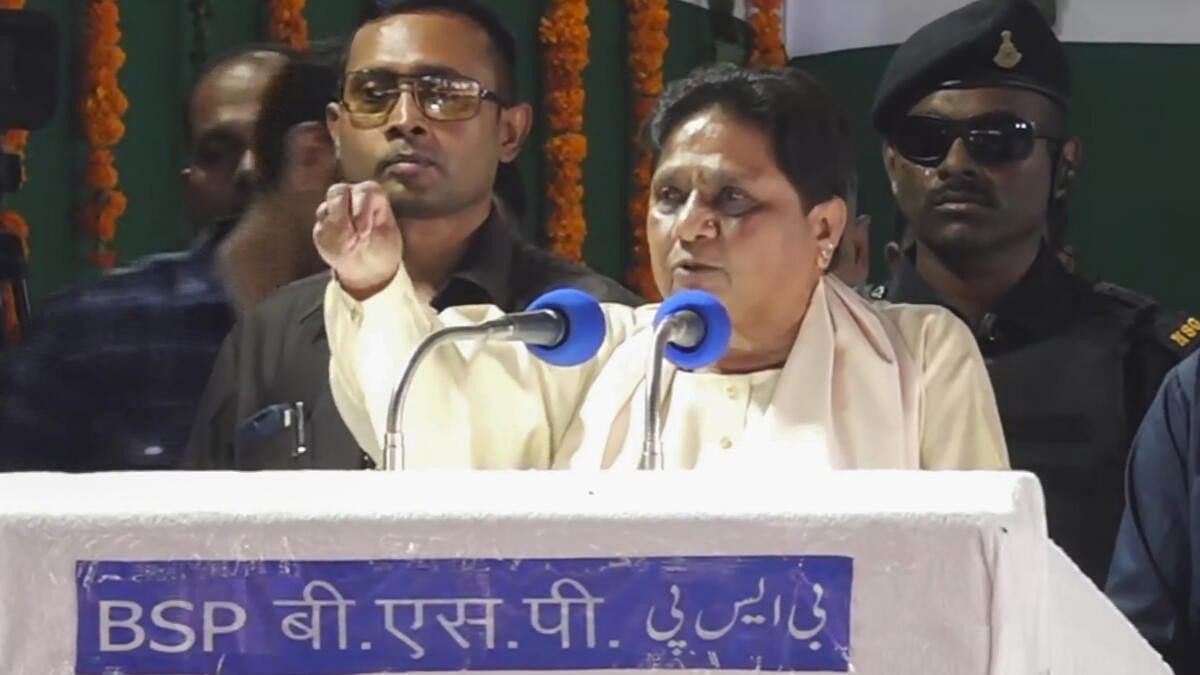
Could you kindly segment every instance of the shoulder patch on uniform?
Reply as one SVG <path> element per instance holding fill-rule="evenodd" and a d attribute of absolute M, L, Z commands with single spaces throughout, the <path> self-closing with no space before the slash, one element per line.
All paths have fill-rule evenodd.
<path fill-rule="evenodd" d="M 1200 315 L 1192 315 L 1185 312 L 1166 310 L 1160 307 L 1156 301 L 1148 296 L 1117 285 L 1105 282 L 1098 282 L 1092 287 L 1095 292 L 1106 299 L 1116 302 L 1132 311 L 1143 335 L 1148 335 L 1149 339 L 1181 358 L 1200 348 Z"/>
<path fill-rule="evenodd" d="M 1181 357 L 1188 355 L 1200 347 L 1200 318 L 1183 312 L 1161 312 L 1156 318 L 1153 328 L 1154 338 L 1160 343 Z"/>

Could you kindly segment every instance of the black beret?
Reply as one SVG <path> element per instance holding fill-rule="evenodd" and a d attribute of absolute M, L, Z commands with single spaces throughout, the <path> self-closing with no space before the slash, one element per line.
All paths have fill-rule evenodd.
<path fill-rule="evenodd" d="M 1067 107 L 1070 91 L 1070 79 L 1065 50 L 1039 9 L 1027 0 L 977 0 L 922 27 L 897 49 L 887 66 L 876 95 L 872 111 L 872 120 L 877 130 L 883 132 L 921 99 L 937 90 L 998 86 L 1034 90 Z"/>

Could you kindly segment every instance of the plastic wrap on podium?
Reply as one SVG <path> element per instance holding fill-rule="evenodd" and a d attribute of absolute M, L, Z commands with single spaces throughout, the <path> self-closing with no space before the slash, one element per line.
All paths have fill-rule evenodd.
<path fill-rule="evenodd" d="M 19 675 L 90 673 L 181 675 L 208 673 L 344 675 L 391 672 L 775 672 L 949 675 L 1090 675 L 1170 672 L 1134 630 L 1047 538 L 1040 485 L 1023 473 L 841 472 L 813 475 L 713 472 L 271 472 L 0 476 L 0 673 Z"/>

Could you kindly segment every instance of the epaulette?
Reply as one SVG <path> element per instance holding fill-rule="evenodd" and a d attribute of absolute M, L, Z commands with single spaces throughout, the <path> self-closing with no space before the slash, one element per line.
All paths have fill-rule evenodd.
<path fill-rule="evenodd" d="M 1114 300 L 1134 310 L 1141 311 L 1151 310 L 1159 305 L 1156 301 L 1148 296 L 1108 282 L 1096 282 L 1092 288 L 1094 292 L 1109 299 Z"/>
<path fill-rule="evenodd" d="M 1162 309 L 1155 300 L 1147 296 L 1111 283 L 1101 282 L 1095 284 L 1093 289 L 1098 295 L 1115 302 L 1133 313 L 1135 322 L 1155 344 L 1159 344 L 1182 359 L 1200 346 L 1200 320 L 1189 313 Z"/>

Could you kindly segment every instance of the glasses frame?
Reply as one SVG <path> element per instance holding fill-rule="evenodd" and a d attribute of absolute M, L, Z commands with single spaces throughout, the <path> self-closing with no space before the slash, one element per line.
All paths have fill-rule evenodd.
<path fill-rule="evenodd" d="M 339 86 L 339 104 L 348 116 L 353 126 L 360 129 L 373 129 L 384 125 L 405 93 L 411 93 L 418 108 L 428 120 L 443 122 L 455 122 L 468 121 L 478 116 L 482 110 L 482 101 L 490 101 L 503 109 L 511 107 L 512 103 L 496 92 L 483 86 L 480 82 L 469 77 L 425 74 L 426 75 L 404 75 L 378 68 L 370 68 L 357 70 L 345 73 Z M 423 103 L 418 87 L 419 82 L 431 80 L 450 81 L 472 84 L 475 90 L 465 95 L 479 101 L 471 115 L 461 117 L 442 117 L 431 115 Z M 374 113 L 354 112 L 346 99 L 346 89 L 351 79 L 355 76 L 374 73 L 386 73 L 396 78 L 397 85 L 393 88 L 385 91 L 391 97 L 384 111 Z"/>

